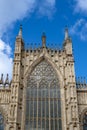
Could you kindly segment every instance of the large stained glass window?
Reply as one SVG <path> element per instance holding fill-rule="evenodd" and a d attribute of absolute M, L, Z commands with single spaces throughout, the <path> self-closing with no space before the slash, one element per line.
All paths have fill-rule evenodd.
<path fill-rule="evenodd" d="M 4 120 L 2 114 L 0 112 L 0 130 L 4 130 Z"/>
<path fill-rule="evenodd" d="M 87 130 L 87 111 L 86 111 L 83 118 L 83 130 Z"/>
<path fill-rule="evenodd" d="M 28 84 L 27 83 L 26 100 L 26 115 L 25 130 L 62 130 L 61 117 L 61 104 L 60 89 L 59 80 L 58 82 L 57 76 L 54 70 L 51 65 L 50 65 L 45 61 L 43 61 L 37 65 L 29 77 Z"/>

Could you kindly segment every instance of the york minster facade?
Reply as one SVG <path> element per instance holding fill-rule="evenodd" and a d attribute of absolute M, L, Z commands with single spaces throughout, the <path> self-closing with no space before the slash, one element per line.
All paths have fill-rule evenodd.
<path fill-rule="evenodd" d="M 22 36 L 22 28 L 20 27 L 19 33 L 17 37 L 16 36 L 15 47 L 13 65 L 13 72 L 12 81 L 10 82 L 9 83 L 8 74 L 5 83 L 3 79 L 3 74 L 1 75 L 0 84 L 0 130 L 87 130 L 87 85 L 85 81 L 80 80 L 80 78 L 76 81 L 75 71 L 74 66 L 74 60 L 72 48 L 72 41 L 70 37 L 68 35 L 68 29 L 65 30 L 65 36 L 63 45 L 62 49 L 51 49 L 46 46 L 46 37 L 44 33 L 42 36 L 42 46 L 35 49 L 25 49 L 25 45 Z"/>

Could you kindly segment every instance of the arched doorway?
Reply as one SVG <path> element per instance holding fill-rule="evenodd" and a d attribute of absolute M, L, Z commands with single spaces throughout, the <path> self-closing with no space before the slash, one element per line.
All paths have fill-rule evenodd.
<path fill-rule="evenodd" d="M 32 72 L 30 76 L 29 77 L 26 90 L 26 111 L 25 126 L 25 130 L 58 130 L 62 130 L 61 113 L 61 103 L 60 88 L 59 81 L 57 77 L 56 73 L 51 65 L 49 64 L 44 60 L 38 64 Z"/>

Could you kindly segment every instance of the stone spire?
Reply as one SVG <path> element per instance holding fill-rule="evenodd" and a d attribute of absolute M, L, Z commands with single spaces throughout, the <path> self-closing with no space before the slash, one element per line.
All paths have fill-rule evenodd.
<path fill-rule="evenodd" d="M 43 31 L 42 38 L 42 47 L 46 47 L 46 36 L 44 32 Z"/>
<path fill-rule="evenodd" d="M 65 30 L 65 39 L 66 41 L 69 37 L 68 32 L 68 27 L 66 27 Z"/>
<path fill-rule="evenodd" d="M 18 37 L 22 38 L 22 25 L 20 25 L 19 34 L 18 32 Z"/>

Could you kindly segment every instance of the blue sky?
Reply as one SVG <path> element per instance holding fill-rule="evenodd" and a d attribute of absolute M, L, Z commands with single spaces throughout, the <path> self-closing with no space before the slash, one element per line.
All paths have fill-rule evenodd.
<path fill-rule="evenodd" d="M 22 24 L 23 28 L 23 38 L 25 42 L 26 45 L 27 43 L 30 47 L 32 42 L 35 47 L 35 43 L 37 43 L 36 46 L 38 46 L 40 42 L 41 45 L 41 38 L 42 32 L 45 32 L 47 37 L 47 45 L 48 43 L 51 48 L 53 43 L 53 47 L 57 46 L 62 46 L 64 39 L 64 30 L 66 25 L 68 26 L 69 30 L 69 35 L 71 36 L 73 44 L 73 48 L 75 63 L 75 68 L 76 76 L 85 77 L 87 77 L 87 70 L 86 72 L 87 64 L 87 59 L 86 61 L 87 55 L 87 5 L 87 0 L 21 0 L 17 1 L 17 0 L 14 1 L 10 0 L 0 0 L 0 74 L 3 73 L 6 75 L 6 73 L 9 73 L 11 79 L 12 71 L 12 64 L 14 47 L 15 39 L 18 33 L 20 24 Z"/>

